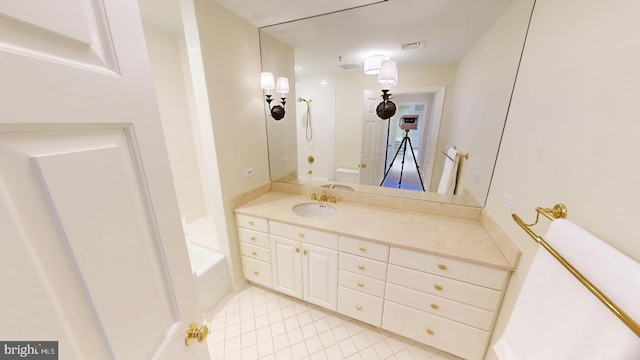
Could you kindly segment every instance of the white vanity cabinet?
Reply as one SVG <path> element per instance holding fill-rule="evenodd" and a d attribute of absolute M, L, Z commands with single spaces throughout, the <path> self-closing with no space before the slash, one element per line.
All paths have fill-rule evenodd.
<path fill-rule="evenodd" d="M 470 360 L 483 358 L 489 342 L 495 319 L 509 275 L 507 271 L 391 246 L 382 328 Z"/>
<path fill-rule="evenodd" d="M 340 239 L 338 303 L 338 312 L 367 323 L 380 327 L 382 322 L 383 302 L 385 291 L 385 283 L 387 275 L 387 262 L 389 251 L 389 245 L 341 235 Z"/>
<path fill-rule="evenodd" d="M 244 277 L 248 280 L 267 287 L 272 287 L 271 252 L 269 238 L 269 227 L 268 220 L 260 218 L 241 214 L 237 214 L 236 219 L 238 227 L 238 233 L 242 257 Z"/>
<path fill-rule="evenodd" d="M 271 262 L 273 266 L 273 289 L 335 311 L 337 307 L 338 259 L 338 235 L 288 224 L 270 221 Z"/>

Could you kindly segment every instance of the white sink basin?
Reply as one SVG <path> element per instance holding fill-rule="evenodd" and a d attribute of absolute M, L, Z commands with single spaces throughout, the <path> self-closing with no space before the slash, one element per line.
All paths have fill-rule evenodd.
<path fill-rule="evenodd" d="M 303 203 L 293 206 L 292 210 L 296 215 L 307 218 L 326 218 L 335 216 L 337 213 L 337 209 L 325 203 Z"/>
<path fill-rule="evenodd" d="M 328 188 L 337 190 L 348 191 L 354 191 L 354 189 L 352 187 L 344 185 L 338 184 L 327 184 L 320 186 L 323 188 Z"/>

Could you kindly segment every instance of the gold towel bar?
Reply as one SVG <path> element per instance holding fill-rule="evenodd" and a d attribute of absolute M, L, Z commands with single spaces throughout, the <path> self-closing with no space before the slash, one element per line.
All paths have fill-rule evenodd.
<path fill-rule="evenodd" d="M 446 151 L 441 151 L 444 155 L 452 161 L 454 162 L 458 161 L 459 158 L 464 158 L 468 160 L 469 158 L 469 154 L 468 152 L 464 154 L 460 153 L 457 153 L 456 159 L 452 159 L 448 154 Z M 456 149 L 456 146 L 454 146 L 454 149 Z"/>
<path fill-rule="evenodd" d="M 536 208 L 537 213 L 535 222 L 532 224 L 526 224 L 517 214 L 512 214 L 514 221 L 530 236 L 538 243 L 542 246 L 555 258 L 578 280 L 590 291 L 612 312 L 628 327 L 640 338 L 640 325 L 609 298 L 599 289 L 594 285 L 540 236 L 535 233 L 530 227 L 536 225 L 539 219 L 539 215 L 541 214 L 550 220 L 561 218 L 566 218 L 567 212 L 567 207 L 563 204 L 558 204 L 551 208 Z"/>

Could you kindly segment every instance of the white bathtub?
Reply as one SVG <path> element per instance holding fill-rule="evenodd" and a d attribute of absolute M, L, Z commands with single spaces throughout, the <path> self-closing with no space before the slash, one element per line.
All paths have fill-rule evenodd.
<path fill-rule="evenodd" d="M 196 279 L 196 283 L 199 305 L 202 313 L 207 314 L 227 295 L 231 288 L 230 279 L 227 266 L 226 261 L 223 255 L 213 250 L 191 243 L 187 243 L 188 251 L 191 263 L 192 271 Z"/>

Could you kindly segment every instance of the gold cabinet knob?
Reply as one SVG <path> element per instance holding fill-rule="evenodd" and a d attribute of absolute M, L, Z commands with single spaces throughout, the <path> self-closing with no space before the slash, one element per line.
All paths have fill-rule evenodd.
<path fill-rule="evenodd" d="M 256 239 L 256 237 L 255 236 L 251 236 L 250 239 L 250 240 L 255 241 Z"/>
<path fill-rule="evenodd" d="M 365 284 L 361 281 L 356 284 L 360 287 L 363 287 L 364 285 Z"/>
<path fill-rule="evenodd" d="M 439 266 L 438 264 L 438 267 L 439 269 L 445 271 L 443 270 L 447 270 L 447 266 L 445 265 L 440 264 Z"/>
<path fill-rule="evenodd" d="M 366 251 L 366 247 L 364 246 L 360 246 L 359 249 L 361 251 Z"/>
<path fill-rule="evenodd" d="M 252 221 L 248 221 L 249 226 L 250 225 L 254 225 L 254 222 Z"/>
<path fill-rule="evenodd" d="M 365 268 L 365 265 L 361 264 L 357 266 L 359 267 L 358 268 L 362 270 L 366 269 Z"/>
<path fill-rule="evenodd" d="M 254 271 L 254 273 L 255 275 L 259 275 L 259 272 L 258 271 Z"/>
<path fill-rule="evenodd" d="M 307 249 L 306 251 L 305 249 L 303 252 L 303 255 L 307 255 L 308 253 Z"/>
<path fill-rule="evenodd" d="M 435 285 L 434 288 L 439 291 L 443 290 L 443 287 L 439 285 Z"/>
<path fill-rule="evenodd" d="M 367 167 L 366 163 L 362 163 L 357 165 L 359 166 L 357 167 L 361 168 L 365 168 Z"/>
<path fill-rule="evenodd" d="M 440 308 L 439 307 L 437 304 L 431 304 L 431 308 L 436 310 Z"/>
<path fill-rule="evenodd" d="M 251 254 L 255 256 L 257 255 L 257 252 L 256 251 L 252 251 Z"/>
<path fill-rule="evenodd" d="M 299 250 L 301 249 L 297 248 L 295 249 L 296 253 L 299 253 L 301 251 Z"/>
<path fill-rule="evenodd" d="M 192 344 L 195 339 L 200 343 L 206 340 L 209 333 L 209 329 L 208 329 L 207 325 L 203 325 L 199 330 L 197 327 L 197 322 L 192 322 L 189 327 L 185 340 L 185 344 L 188 346 Z"/>
<path fill-rule="evenodd" d="M 428 329 L 426 330 L 427 334 L 432 335 L 434 335 L 434 331 L 430 329 Z"/>
<path fill-rule="evenodd" d="M 304 233 L 303 232 L 299 232 L 298 235 L 300 237 L 304 237 Z"/>
<path fill-rule="evenodd" d="M 362 306 L 358 305 L 356 305 L 356 309 L 358 310 L 362 310 Z"/>

